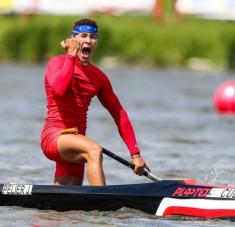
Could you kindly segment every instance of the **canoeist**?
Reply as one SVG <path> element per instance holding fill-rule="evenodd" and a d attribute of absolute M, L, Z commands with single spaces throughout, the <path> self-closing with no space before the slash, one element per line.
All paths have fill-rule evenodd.
<path fill-rule="evenodd" d="M 94 53 L 97 45 L 98 33 L 98 27 L 95 21 L 88 19 L 81 19 L 74 24 L 71 37 L 60 43 L 67 53 L 50 58 L 46 68 L 45 79 L 45 87 L 47 98 L 47 115 L 41 135 L 41 146 L 44 153 L 47 158 L 56 162 L 56 167 L 54 183 L 58 185 L 81 185 L 83 181 L 84 169 L 84 164 L 87 163 L 87 176 L 90 185 L 105 185 L 105 178 L 102 165 L 102 152 L 103 148 L 97 143 L 90 139 L 86 135 L 86 124 L 88 107 L 92 98 L 96 95 L 101 103 L 110 113 L 114 119 L 118 128 L 120 134 L 127 146 L 130 153 L 132 162 L 135 166 L 134 171 L 137 175 L 142 175 L 145 168 L 149 170 L 139 151 L 132 125 L 125 110 L 120 103 L 112 88 L 109 80 L 104 73 L 90 62 L 92 54 Z"/>

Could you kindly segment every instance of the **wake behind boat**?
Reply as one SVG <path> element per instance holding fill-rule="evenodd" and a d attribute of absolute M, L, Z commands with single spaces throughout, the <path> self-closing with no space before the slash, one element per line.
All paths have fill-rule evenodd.
<path fill-rule="evenodd" d="M 12 184 L 0 185 L 1 194 L 0 195 L 0 206 L 19 206 L 32 208 L 58 210 L 58 211 L 81 210 L 88 211 L 92 210 L 107 211 L 114 211 L 124 207 L 136 209 L 150 214 L 154 214 L 158 216 L 181 215 L 186 216 L 191 216 L 203 218 L 224 218 L 235 217 L 235 186 L 228 186 L 208 185 L 198 184 L 191 180 L 162 180 L 152 183 L 103 186 L 67 186 Z"/>

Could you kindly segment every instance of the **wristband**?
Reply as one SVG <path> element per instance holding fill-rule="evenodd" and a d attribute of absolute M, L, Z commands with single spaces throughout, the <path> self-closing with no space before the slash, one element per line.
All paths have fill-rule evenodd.
<path fill-rule="evenodd" d="M 131 159 L 134 159 L 140 157 L 142 156 L 139 154 L 133 154 L 132 156 L 131 154 Z"/>

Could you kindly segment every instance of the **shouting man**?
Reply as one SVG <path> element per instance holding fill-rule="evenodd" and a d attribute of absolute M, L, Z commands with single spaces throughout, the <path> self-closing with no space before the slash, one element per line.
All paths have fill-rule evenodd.
<path fill-rule="evenodd" d="M 131 156 L 132 162 L 135 167 L 134 172 L 139 175 L 143 174 L 145 167 L 149 170 L 140 154 L 133 129 L 131 123 L 125 110 L 120 103 L 112 88 L 109 80 L 104 73 L 90 62 L 92 54 L 95 52 L 98 38 L 98 27 L 95 21 L 88 19 L 82 19 L 74 23 L 71 37 L 65 41 L 61 42 L 62 47 L 65 49 L 66 53 L 62 55 L 56 56 L 50 59 L 46 68 L 45 81 L 45 87 L 47 99 L 47 115 L 41 135 L 41 146 L 44 153 L 47 158 L 56 162 L 56 167 L 54 183 L 58 185 L 81 185 L 83 181 L 84 169 L 85 162 L 87 165 L 87 176 L 90 185 L 105 185 L 105 178 L 102 165 L 102 146 L 97 143 L 86 136 L 87 111 L 92 98 L 96 95 L 101 103 L 110 113 L 115 121 L 121 136 L 127 146 Z"/>

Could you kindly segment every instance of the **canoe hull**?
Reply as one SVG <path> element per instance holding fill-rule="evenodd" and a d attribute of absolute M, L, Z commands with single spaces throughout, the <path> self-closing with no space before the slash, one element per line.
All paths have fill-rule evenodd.
<path fill-rule="evenodd" d="M 90 210 L 110 211 L 114 211 L 124 207 L 135 209 L 151 214 L 155 214 L 159 216 L 179 215 L 190 216 L 205 218 L 214 218 L 235 217 L 235 186 L 202 185 L 184 181 L 176 180 L 164 180 L 153 183 L 122 185 L 100 186 L 65 186 L 43 185 L 0 185 L 1 194 L 0 195 L 0 206 L 18 206 L 41 209 L 62 211 L 77 210 L 92 211 Z"/>

